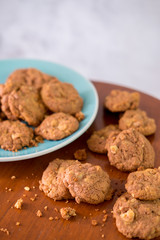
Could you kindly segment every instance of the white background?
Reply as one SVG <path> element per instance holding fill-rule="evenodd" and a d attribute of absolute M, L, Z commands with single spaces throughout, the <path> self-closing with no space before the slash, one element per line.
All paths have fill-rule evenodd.
<path fill-rule="evenodd" d="M 160 0 L 0 0 L 0 59 L 13 58 L 29 58 L 42 59 L 60 63 L 72 68 L 88 78 L 103 81 L 115 83 L 132 87 L 150 94 L 160 99 Z"/>

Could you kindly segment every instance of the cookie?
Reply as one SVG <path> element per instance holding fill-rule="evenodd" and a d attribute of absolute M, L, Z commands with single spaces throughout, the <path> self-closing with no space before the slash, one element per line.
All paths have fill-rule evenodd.
<path fill-rule="evenodd" d="M 68 190 L 63 183 L 63 180 L 62 175 L 66 168 L 72 165 L 78 164 L 78 161 L 74 160 L 68 160 L 58 159 L 58 158 L 49 163 L 49 164 L 45 171 L 43 172 L 42 179 L 41 179 L 39 187 L 41 191 L 42 191 L 49 197 L 55 200 L 70 199 L 72 199 L 73 198 Z"/>
<path fill-rule="evenodd" d="M 50 140 L 59 140 L 64 138 L 70 135 L 74 132 L 79 128 L 79 123 L 77 119 L 70 115 L 65 113 L 59 112 L 60 113 L 55 113 L 51 115 L 46 117 L 43 121 L 35 130 L 36 135 L 40 135 L 41 136 L 45 139 Z"/>
<path fill-rule="evenodd" d="M 109 134 L 113 131 L 117 130 L 118 128 L 118 126 L 116 125 L 109 125 L 97 131 L 94 131 L 93 133 L 87 141 L 88 148 L 92 151 L 97 153 L 101 153 L 104 154 L 108 151 L 107 150 L 105 147 L 107 138 L 108 138 Z"/>
<path fill-rule="evenodd" d="M 28 68 L 26 69 L 19 69 L 14 71 L 8 78 L 4 86 L 2 93 L 2 95 L 7 94 L 17 89 L 23 85 L 28 85 L 36 89 L 40 89 L 44 83 L 49 81 L 51 80 L 57 82 L 59 82 L 60 81 L 56 78 L 47 74 L 43 73 L 40 71 L 36 69 L 32 68 Z"/>
<path fill-rule="evenodd" d="M 33 133 L 33 129 L 28 127 L 23 123 L 17 120 L 17 121 L 6 120 L 1 122 L 0 123 L 0 145 L 2 149 L 12 151 L 16 151 L 23 148 L 23 147 L 30 146 L 31 143 L 33 139 L 34 134 Z"/>
<path fill-rule="evenodd" d="M 143 171 L 137 171 L 129 174 L 127 179 L 127 183 L 125 185 L 126 190 L 135 198 L 137 198 L 143 200 L 154 200 L 160 198 L 160 167 L 157 169 L 147 169 Z"/>
<path fill-rule="evenodd" d="M 100 166 L 93 166 L 93 165 L 89 163 L 82 164 L 78 164 L 69 166 L 65 171 L 63 181 L 65 185 L 69 190 L 71 194 L 75 199 L 77 203 L 84 202 L 86 202 L 92 204 L 98 204 L 104 201 L 107 196 L 108 191 L 109 193 L 110 185 L 110 180 L 108 175 L 105 171 L 104 172 Z"/>
<path fill-rule="evenodd" d="M 48 108 L 53 112 L 62 112 L 71 114 L 75 114 L 81 111 L 83 104 L 83 99 L 82 99 L 77 91 L 72 84 L 66 83 L 56 83 L 52 81 L 49 82 L 44 84 L 41 91 L 41 94 L 43 101 Z"/>
<path fill-rule="evenodd" d="M 9 95 L 10 94 L 6 94 L 2 96 L 1 103 L 2 104 L 1 107 L 2 111 L 6 116 L 9 120 L 17 120 L 17 117 L 12 114 L 10 110 L 8 101 Z"/>
<path fill-rule="evenodd" d="M 131 127 L 130 129 L 122 131 L 114 138 L 110 142 L 108 148 L 108 157 L 110 164 L 114 166 L 118 169 L 122 171 L 134 171 L 138 169 L 140 167 L 147 168 L 151 167 L 150 168 L 154 167 L 154 165 L 155 155 L 154 150 L 149 141 L 140 133 Z"/>
<path fill-rule="evenodd" d="M 120 119 L 119 122 L 119 127 L 121 130 L 125 130 L 132 127 L 133 128 L 140 132 L 144 135 L 150 135 L 156 132 L 156 126 L 155 121 L 153 118 L 149 118 L 146 113 L 146 112 L 139 109 L 136 110 L 127 110 Z"/>
<path fill-rule="evenodd" d="M 131 93 L 126 91 L 116 90 L 112 90 L 108 96 L 106 96 L 104 105 L 109 111 L 114 112 L 123 112 L 129 109 L 136 109 L 139 105 L 140 98 L 140 94 L 137 92 L 133 92 Z"/>
<path fill-rule="evenodd" d="M 113 208 L 113 216 L 116 220 L 116 225 L 118 229 L 119 233 L 120 232 L 127 237 L 130 238 L 151 239 L 160 236 L 160 199 L 152 201 L 144 201 L 133 198 L 132 196 L 127 193 L 125 193 L 119 198 L 117 200 Z"/>
<path fill-rule="evenodd" d="M 33 126 L 37 126 L 40 124 L 44 117 L 46 110 L 46 108 L 41 99 L 39 92 L 31 87 L 27 86 L 21 86 L 20 88 L 11 92 L 8 98 L 8 103 L 11 113 L 17 118 L 22 119 L 28 123 L 28 124 Z"/>

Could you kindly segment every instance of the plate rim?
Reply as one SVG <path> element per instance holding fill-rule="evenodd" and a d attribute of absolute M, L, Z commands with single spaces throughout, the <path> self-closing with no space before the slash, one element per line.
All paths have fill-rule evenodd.
<path fill-rule="evenodd" d="M 21 61 L 25 62 L 26 61 L 30 61 L 43 62 L 56 65 L 66 69 L 67 70 L 71 71 L 79 75 L 85 79 L 89 84 L 94 94 L 95 100 L 95 106 L 94 111 L 90 120 L 83 128 L 80 132 L 77 132 L 77 134 L 72 136 L 72 134 L 69 139 L 59 144 L 58 145 L 58 146 L 51 147 L 47 149 L 42 150 L 38 152 L 28 154 L 24 155 L 7 157 L 0 157 L 0 162 L 11 162 L 25 160 L 34 158 L 42 156 L 47 154 L 58 150 L 68 145 L 72 142 L 77 139 L 86 132 L 86 131 L 91 125 L 95 119 L 98 111 L 99 103 L 99 99 L 97 91 L 93 83 L 88 79 L 78 72 L 64 65 L 50 61 L 35 59 L 28 59 L 16 58 L 18 59 L 12 58 L 14 59 L 0 59 L 0 64 L 1 62 L 14 61 Z"/>

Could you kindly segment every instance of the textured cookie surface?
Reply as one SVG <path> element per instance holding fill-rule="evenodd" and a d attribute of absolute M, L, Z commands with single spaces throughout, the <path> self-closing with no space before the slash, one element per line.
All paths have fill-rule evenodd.
<path fill-rule="evenodd" d="M 156 169 L 148 169 L 141 171 L 137 171 L 129 174 L 127 180 L 125 187 L 128 193 L 129 193 L 134 197 L 143 200 L 154 200 L 160 198 L 160 168 Z"/>
<path fill-rule="evenodd" d="M 40 124 L 40 123 L 43 119 L 46 111 L 46 108 L 41 99 L 40 96 L 39 92 L 31 87 L 27 86 L 21 86 L 19 89 L 15 90 L 12 91 L 8 98 L 8 102 L 11 113 L 16 117 L 24 120 L 30 125 L 36 126 Z"/>
<path fill-rule="evenodd" d="M 153 118 L 149 118 L 146 113 L 146 112 L 139 109 L 136 110 L 130 110 L 126 111 L 120 119 L 119 122 L 119 128 L 122 130 L 124 130 L 132 127 L 139 131 L 140 132 L 144 135 L 150 135 L 156 132 L 156 127 L 155 120 Z"/>
<path fill-rule="evenodd" d="M 130 129 L 121 132 L 109 142 L 108 149 L 108 157 L 110 164 L 122 171 L 134 171 L 140 167 L 148 168 L 154 166 L 155 154 L 153 148 L 148 140 L 140 133 L 131 127 Z"/>
<path fill-rule="evenodd" d="M 1 103 L 2 104 L 1 108 L 3 112 L 9 120 L 17 120 L 17 117 L 12 114 L 10 109 L 9 106 L 8 100 L 9 96 L 9 94 L 6 94 L 2 96 Z"/>
<path fill-rule="evenodd" d="M 112 90 L 108 96 L 106 96 L 104 105 L 105 105 L 106 108 L 112 112 L 122 112 L 127 110 L 128 109 L 135 109 L 139 106 L 140 96 L 138 92 L 133 92 L 131 93 L 126 91 L 116 90 Z"/>
<path fill-rule="evenodd" d="M 73 86 L 72 84 L 66 83 L 56 83 L 52 81 L 49 82 L 43 85 L 41 92 L 41 95 L 44 102 L 49 109 L 54 112 L 62 112 L 72 114 L 74 114 L 81 111 L 83 104 L 83 100 L 79 95 L 77 91 Z"/>
<path fill-rule="evenodd" d="M 69 190 L 71 194 L 75 199 L 77 203 L 84 202 L 86 202 L 92 204 L 97 204 L 103 202 L 106 198 L 107 200 L 107 193 L 109 192 L 110 186 L 110 180 L 108 174 L 102 170 L 103 169 L 99 166 L 93 166 L 93 165 L 89 163 L 84 163 L 86 164 L 80 164 L 72 165 L 66 169 L 65 174 L 64 172 L 64 177 L 63 181 L 65 185 Z"/>
<path fill-rule="evenodd" d="M 79 123 L 77 119 L 72 116 L 68 114 L 62 113 L 55 113 L 45 118 L 41 124 L 35 129 L 35 133 L 38 135 L 39 135 L 46 139 L 51 140 L 59 140 L 64 138 L 70 135 L 78 129 L 79 125 Z"/>
<path fill-rule="evenodd" d="M 25 125 L 25 124 L 17 120 L 17 121 L 6 120 L 2 122 L 0 122 L 0 144 L 1 148 L 6 150 L 15 151 L 21 149 L 26 146 L 30 146 L 31 142 L 33 138 L 33 130 Z"/>
<path fill-rule="evenodd" d="M 54 200 L 71 199 L 73 198 L 70 193 L 68 189 L 65 186 L 63 182 L 63 174 L 66 168 L 72 165 L 78 164 L 78 161 L 74 160 L 68 160 L 58 159 L 58 158 L 49 163 L 49 164 L 45 171 L 43 173 L 42 178 L 40 182 L 40 187 L 39 185 L 40 190 L 44 192 L 47 196 L 54 199 Z"/>
<path fill-rule="evenodd" d="M 102 153 L 102 154 L 107 152 L 107 149 L 105 148 L 107 137 L 108 139 L 109 134 L 115 130 L 119 129 L 117 125 L 109 125 L 97 131 L 93 132 L 93 133 L 89 139 L 88 138 L 87 144 L 89 149 L 94 152 L 101 153 Z"/>
<path fill-rule="evenodd" d="M 126 193 L 119 198 L 118 198 L 113 208 L 113 215 L 116 220 L 116 225 L 119 231 L 120 232 L 124 235 L 129 238 L 135 238 L 137 237 L 141 239 L 152 239 L 152 238 L 160 236 L 160 200 L 146 201 L 139 200 L 134 198 L 130 195 Z"/>

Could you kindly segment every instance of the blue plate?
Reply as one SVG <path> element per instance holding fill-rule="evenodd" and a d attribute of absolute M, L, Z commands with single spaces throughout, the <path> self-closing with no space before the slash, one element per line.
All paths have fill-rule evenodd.
<path fill-rule="evenodd" d="M 55 141 L 51 141 L 45 140 L 44 143 L 41 143 L 36 147 L 29 148 L 20 150 L 17 152 L 6 151 L 0 148 L 0 162 L 15 161 L 20 160 L 27 159 L 40 156 L 54 151 L 59 149 L 67 145 L 72 142 L 83 134 L 90 126 L 94 120 L 96 116 L 98 109 L 98 96 L 95 88 L 92 83 L 82 76 L 76 72 L 64 66 L 50 62 L 43 61 L 39 60 L 24 60 L 18 59 L 16 60 L 0 60 L 0 83 L 4 83 L 8 76 L 12 72 L 17 69 L 22 68 L 27 68 L 31 67 L 36 68 L 48 74 L 55 76 L 63 82 L 67 82 L 73 84 L 78 91 L 80 95 L 84 101 L 84 105 L 82 110 L 85 115 L 85 119 L 81 122 L 80 121 L 80 126 L 78 130 L 70 136 L 67 137 L 61 140 Z"/>

